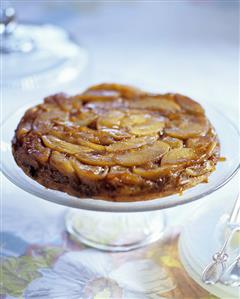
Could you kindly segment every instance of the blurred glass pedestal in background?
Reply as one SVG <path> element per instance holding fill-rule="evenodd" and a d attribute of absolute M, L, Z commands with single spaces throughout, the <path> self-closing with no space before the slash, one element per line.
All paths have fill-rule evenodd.
<path fill-rule="evenodd" d="M 163 211 L 146 212 L 138 213 L 119 213 L 99 212 L 71 209 L 66 216 L 66 228 L 72 238 L 77 241 L 98 249 L 116 252 L 117 251 L 126 251 L 135 249 L 149 244 L 156 241 L 162 237 L 165 226 L 165 215 Z"/>
<path fill-rule="evenodd" d="M 40 100 L 45 96 L 54 93 L 64 91 L 69 91 L 73 85 L 81 86 L 81 82 L 87 78 L 88 54 L 86 50 L 71 40 L 66 31 L 56 26 L 45 24 L 41 25 L 17 24 L 14 8 L 7 6 L 0 9 L 0 36 L 1 40 L 0 49 L 0 55 L 2 70 L 0 86 L 3 91 L 3 104 L 7 102 L 6 107 L 3 105 L 3 111 L 8 114 L 17 107 L 28 101 L 33 101 L 39 98 Z"/>
<path fill-rule="evenodd" d="M 88 60 L 87 52 L 71 41 L 64 30 L 55 26 L 49 25 L 43 25 L 39 26 L 31 25 L 19 25 L 17 29 L 16 28 L 19 44 L 21 41 L 21 36 L 24 38 L 23 43 L 27 43 L 25 41 L 26 37 L 29 37 L 29 46 L 31 41 L 33 43 L 32 47 L 26 52 L 21 50 L 17 51 L 1 53 L 3 72 L 1 87 L 8 88 L 15 88 L 23 90 L 31 90 L 37 88 L 44 88 L 55 85 L 59 86 L 72 81 L 80 75 L 86 68 Z M 3 39 L 3 44 L 8 42 L 10 38 L 9 36 L 7 40 Z M 18 49 L 21 49 L 20 44 Z"/>

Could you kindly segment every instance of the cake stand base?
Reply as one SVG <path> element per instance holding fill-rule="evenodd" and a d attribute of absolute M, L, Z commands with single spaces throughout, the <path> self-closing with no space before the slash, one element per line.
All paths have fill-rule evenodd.
<path fill-rule="evenodd" d="M 84 244 L 101 250 L 117 252 L 120 251 L 127 251 L 139 248 L 145 246 L 158 240 L 162 237 L 165 226 L 165 216 L 163 211 L 132 213 L 114 213 L 96 212 L 72 209 L 66 214 L 65 222 L 67 231 L 74 240 Z"/>

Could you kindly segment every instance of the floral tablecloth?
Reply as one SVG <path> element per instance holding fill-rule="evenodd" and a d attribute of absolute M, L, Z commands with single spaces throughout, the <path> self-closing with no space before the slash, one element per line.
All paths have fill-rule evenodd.
<path fill-rule="evenodd" d="M 216 298 L 200 287 L 189 277 L 183 268 L 179 259 L 177 247 L 178 243 L 178 230 L 172 230 L 162 240 L 147 247 L 124 253 L 116 253 L 102 252 L 89 248 L 70 239 L 65 229 L 64 222 L 64 215 L 68 209 L 64 207 L 49 203 L 23 192 L 9 183 L 4 179 L 2 184 L 3 188 L 1 251 L 1 299 L 25 298 L 30 299 L 79 299 L 83 298 L 94 299 L 120 298 L 139 299 L 147 298 L 204 299 Z"/>

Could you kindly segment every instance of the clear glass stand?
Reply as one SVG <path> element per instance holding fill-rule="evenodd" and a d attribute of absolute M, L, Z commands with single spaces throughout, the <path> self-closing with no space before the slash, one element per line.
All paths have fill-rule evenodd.
<path fill-rule="evenodd" d="M 239 145 L 232 142 L 239 140 L 239 133 L 237 129 L 225 116 L 206 103 L 206 109 L 207 113 L 219 135 L 221 146 L 221 155 L 228 159 L 222 163 L 219 162 L 214 173 L 210 175 L 208 184 L 201 184 L 184 192 L 182 196 L 176 194 L 169 196 L 152 200 L 129 202 L 115 202 L 85 198 L 79 198 L 71 196 L 63 192 L 47 189 L 26 175 L 17 165 L 12 155 L 11 142 L 16 128 L 21 118 L 28 107 L 33 106 L 34 102 L 12 114 L 2 125 L 2 133 L 0 145 L 0 161 L 1 169 L 5 176 L 17 186 L 25 191 L 48 201 L 74 208 L 66 217 L 66 223 L 67 229 L 71 236 L 83 243 L 99 249 L 115 251 L 131 250 L 153 242 L 160 238 L 164 229 L 165 224 L 163 210 L 169 208 L 179 205 L 185 204 L 202 198 L 216 191 L 228 182 L 237 172 L 239 168 Z"/>
<path fill-rule="evenodd" d="M 0 6 L 0 54 L 2 73 L 0 87 L 7 89 L 30 90 L 38 88 L 44 88 L 54 86 L 61 86 L 74 80 L 80 76 L 85 70 L 88 64 L 88 54 L 86 50 L 71 40 L 67 32 L 63 29 L 53 25 L 47 24 L 38 25 L 28 24 L 18 24 L 16 20 L 16 16 L 14 8 L 6 4 Z"/>
<path fill-rule="evenodd" d="M 88 211 L 72 209 L 66 214 L 65 221 L 67 230 L 71 237 L 76 241 L 78 241 L 87 245 L 101 250 L 114 251 L 129 251 L 149 244 L 156 241 L 162 237 L 165 226 L 165 216 L 163 211 L 148 212 L 140 213 L 109 213 Z"/>

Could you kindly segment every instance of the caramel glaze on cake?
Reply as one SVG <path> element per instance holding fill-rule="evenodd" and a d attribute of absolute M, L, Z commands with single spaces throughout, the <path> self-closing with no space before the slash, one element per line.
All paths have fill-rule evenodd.
<path fill-rule="evenodd" d="M 44 103 L 29 109 L 22 118 L 16 130 L 13 142 L 13 154 L 17 163 L 24 171 L 28 175 L 41 184 L 48 188 L 66 192 L 77 197 L 103 199 L 111 201 L 130 201 L 147 200 L 181 192 L 186 189 L 207 181 L 219 158 L 219 143 L 214 129 L 205 115 L 204 110 L 199 104 L 187 97 L 179 94 L 154 94 L 145 92 L 129 86 L 114 84 L 102 84 L 88 88 L 84 93 L 71 97 L 61 94 L 55 95 L 45 98 Z"/>

